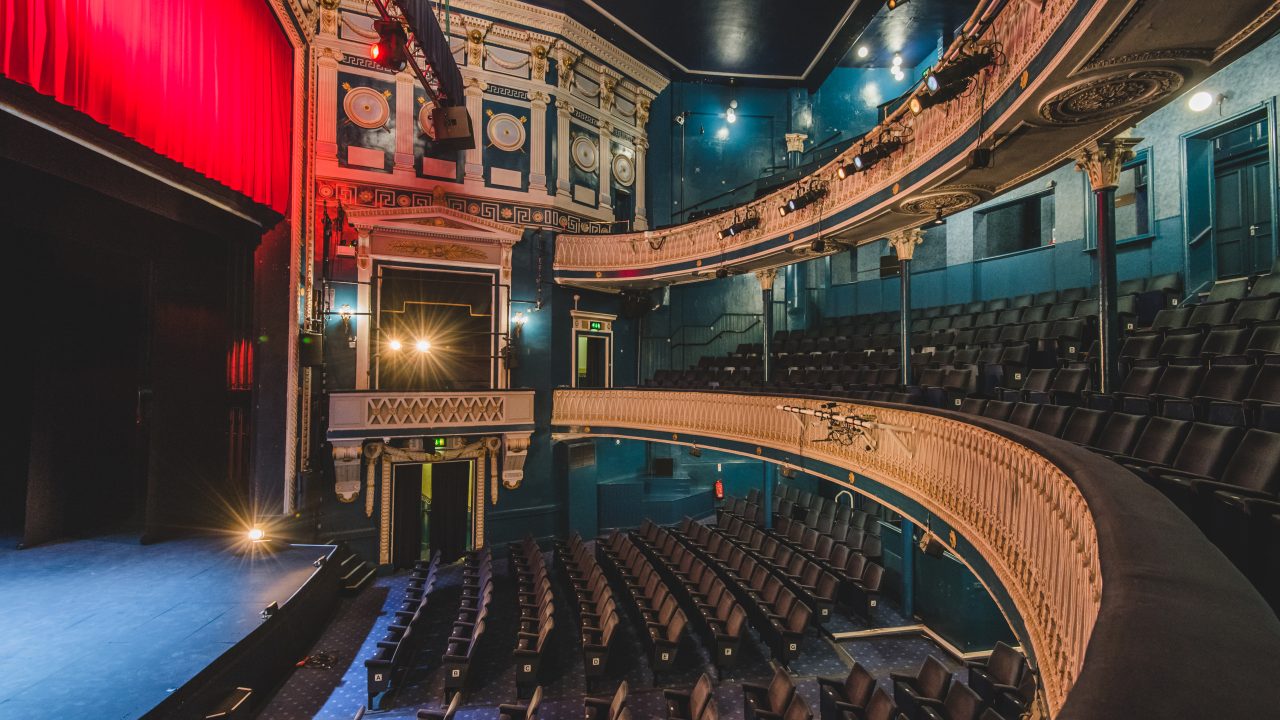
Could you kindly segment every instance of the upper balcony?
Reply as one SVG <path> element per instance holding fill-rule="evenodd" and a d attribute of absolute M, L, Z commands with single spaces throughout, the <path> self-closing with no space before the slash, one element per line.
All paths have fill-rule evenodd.
<path fill-rule="evenodd" d="M 591 288 L 646 288 L 714 277 L 720 267 L 734 273 L 778 266 L 869 241 L 968 208 L 1063 164 L 1094 139 L 1113 136 L 1218 70 L 1270 35 L 1278 21 L 1273 6 L 1261 0 L 1236 1 L 1208 14 L 1193 0 L 1135 4 L 1126 0 L 1048 0 L 1041 2 L 981 1 L 957 42 L 945 53 L 941 67 L 974 48 L 970 40 L 993 51 L 995 63 L 975 75 L 968 90 L 955 99 L 912 113 L 905 103 L 868 134 L 870 145 L 886 139 L 901 145 L 881 161 L 842 180 L 837 172 L 865 148 L 859 143 L 807 177 L 731 212 L 661 230 L 611 235 L 561 235 L 556 244 L 555 275 L 559 283 Z M 783 215 L 778 210 L 787 201 L 812 188 L 825 188 L 825 195 L 800 210 Z M 750 215 L 759 219 L 759 226 L 722 239 L 719 232 Z M 992 163 L 970 162 L 973 150 L 994 151 Z"/>

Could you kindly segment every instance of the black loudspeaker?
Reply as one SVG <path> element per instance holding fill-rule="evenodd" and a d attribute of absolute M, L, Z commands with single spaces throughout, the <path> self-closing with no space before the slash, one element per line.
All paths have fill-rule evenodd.
<path fill-rule="evenodd" d="M 644 316 L 652 307 L 652 303 L 648 292 L 623 292 L 621 295 L 621 302 L 620 315 L 625 318 L 638 318 Z"/>
<path fill-rule="evenodd" d="M 661 477 L 671 477 L 674 472 L 674 460 L 671 458 L 653 458 L 653 475 Z"/>
<path fill-rule="evenodd" d="M 467 110 L 464 106 L 435 108 L 432 113 L 433 126 L 435 133 L 433 142 L 434 150 L 445 151 L 453 151 L 474 149 L 475 145 L 471 119 Z"/>
<path fill-rule="evenodd" d="M 319 333 L 302 332 L 299 339 L 299 364 L 304 367 L 312 367 L 324 365 L 324 336 Z"/>
<path fill-rule="evenodd" d="M 880 278 L 897 277 L 900 273 L 900 264 L 896 255 L 891 254 L 880 257 Z"/>
<path fill-rule="evenodd" d="M 968 166 L 969 169 L 983 169 L 992 167 L 993 163 L 993 150 L 980 148 L 972 151 L 969 157 Z"/>

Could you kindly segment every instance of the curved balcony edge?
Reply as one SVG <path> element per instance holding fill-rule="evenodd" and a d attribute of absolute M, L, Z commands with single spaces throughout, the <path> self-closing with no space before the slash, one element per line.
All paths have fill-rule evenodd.
<path fill-rule="evenodd" d="M 1172 503 L 1119 465 L 1074 444 L 1011 424 L 945 410 L 839 399 L 839 414 L 867 418 L 864 429 L 876 449 L 817 442 L 826 436 L 826 422 L 811 415 L 833 399 L 786 395 L 631 389 L 605 390 L 556 390 L 552 421 L 555 433 L 590 436 L 625 436 L 723 449 L 802 469 L 869 495 L 901 498 L 944 520 L 962 539 L 956 551 L 995 592 L 982 572 L 989 569 L 998 585 L 997 599 L 1040 670 L 1050 715 L 1073 720 L 1150 717 L 1266 717 L 1280 707 L 1280 620 L 1239 572 Z"/>

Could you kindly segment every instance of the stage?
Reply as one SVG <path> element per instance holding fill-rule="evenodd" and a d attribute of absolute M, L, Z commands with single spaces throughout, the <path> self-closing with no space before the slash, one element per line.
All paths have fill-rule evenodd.
<path fill-rule="evenodd" d="M 142 547 L 134 536 L 111 536 L 15 550 L 15 538 L 0 538 L 0 613 L 4 630 L 0 635 L 0 718 L 140 718 L 164 701 L 163 715 L 193 716 L 209 705 L 209 699 L 244 681 L 247 647 L 265 642 L 305 605 L 331 607 L 330 590 L 336 601 L 336 569 L 320 571 L 312 563 L 333 553 L 332 546 L 284 546 L 271 556 L 236 555 L 230 541 L 205 538 L 177 540 Z M 282 609 L 274 620 L 263 622 L 261 611 L 273 601 Z"/>

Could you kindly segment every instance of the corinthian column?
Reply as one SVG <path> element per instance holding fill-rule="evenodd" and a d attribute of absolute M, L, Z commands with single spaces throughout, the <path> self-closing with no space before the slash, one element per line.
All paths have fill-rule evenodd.
<path fill-rule="evenodd" d="M 1123 164 L 1133 156 L 1132 147 L 1141 142 L 1141 138 L 1118 138 L 1109 140 L 1096 141 L 1083 149 L 1077 158 L 1077 169 L 1087 173 L 1093 192 L 1097 234 L 1099 345 L 1099 391 L 1105 394 L 1113 391 L 1118 380 L 1118 366 L 1116 354 L 1119 350 L 1119 324 L 1116 303 L 1117 274 L 1116 269 L 1115 194 Z"/>
<path fill-rule="evenodd" d="M 464 180 L 483 183 L 483 166 L 482 141 L 484 124 L 482 115 L 483 103 L 483 95 L 488 86 L 487 82 L 475 77 L 468 77 L 465 82 L 464 94 L 466 99 L 466 107 L 470 116 L 473 130 L 474 148 L 466 150 L 464 170 Z"/>
<path fill-rule="evenodd" d="M 536 191 L 545 193 L 547 189 L 546 162 L 546 113 L 547 105 L 550 101 L 550 96 L 540 91 L 531 91 L 529 95 L 531 106 L 530 147 L 530 169 L 529 186 L 530 192 Z"/>
<path fill-rule="evenodd" d="M 773 297 L 773 286 L 778 272 L 776 268 L 770 268 L 755 271 L 754 274 L 760 285 L 762 293 L 762 325 L 763 329 L 762 346 L 762 370 L 764 383 L 769 384 L 772 379 L 772 336 L 774 332 L 772 311 Z"/>
<path fill-rule="evenodd" d="M 569 177 L 571 160 L 570 155 L 570 118 L 571 106 L 567 100 L 561 99 L 556 101 L 557 115 L 557 168 L 556 195 L 570 201 L 570 182 Z"/>
<path fill-rule="evenodd" d="M 923 242 L 923 232 L 918 228 L 910 228 L 890 235 L 887 243 L 895 250 L 900 264 L 900 383 L 905 387 L 911 384 L 910 305 L 910 263 L 913 257 L 915 247 Z"/>

